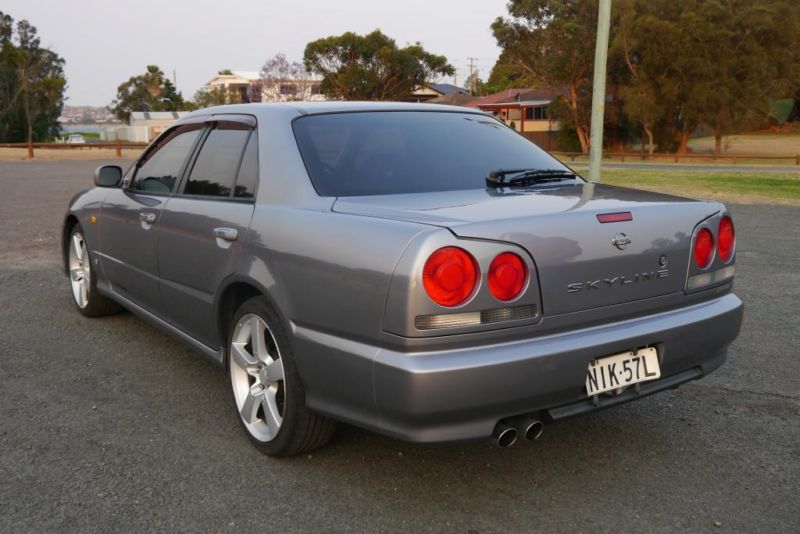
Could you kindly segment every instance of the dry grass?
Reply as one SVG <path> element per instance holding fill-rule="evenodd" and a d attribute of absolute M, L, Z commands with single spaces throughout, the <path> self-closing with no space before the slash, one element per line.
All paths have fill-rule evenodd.
<path fill-rule="evenodd" d="M 800 205 L 800 172 L 775 173 L 763 174 L 744 172 L 731 173 L 719 172 L 672 170 L 658 171 L 630 169 L 603 169 L 601 178 L 604 183 L 696 198 L 713 199 L 731 203 L 756 204 Z"/>
<path fill-rule="evenodd" d="M 59 149 L 34 149 L 34 160 L 90 160 L 111 159 L 116 158 L 116 149 L 82 147 L 81 148 Z M 12 161 L 27 160 L 27 148 L 0 148 L 0 161 Z M 132 159 L 137 158 L 142 154 L 142 149 L 122 149 L 122 157 Z"/>
<path fill-rule="evenodd" d="M 796 133 L 765 133 L 763 134 L 745 134 L 724 136 L 722 139 L 723 155 L 740 155 L 787 156 L 800 154 L 800 134 Z M 695 153 L 714 152 L 714 137 L 703 137 L 690 140 L 689 146 Z"/>

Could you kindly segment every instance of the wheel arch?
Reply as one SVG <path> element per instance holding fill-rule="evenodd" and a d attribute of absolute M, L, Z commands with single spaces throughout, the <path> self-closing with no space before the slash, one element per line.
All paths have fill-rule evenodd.
<path fill-rule="evenodd" d="M 70 234 L 75 225 L 80 224 L 77 216 L 70 212 L 65 218 L 62 228 L 61 244 L 62 260 L 62 264 L 65 274 L 69 273 L 68 258 L 68 250 Z"/>
<path fill-rule="evenodd" d="M 218 293 L 215 304 L 215 315 L 217 331 L 220 345 L 227 352 L 227 343 L 229 335 L 230 323 L 236 311 L 243 303 L 251 298 L 259 296 L 266 298 L 272 308 L 280 319 L 287 334 L 292 335 L 289 322 L 268 290 L 260 283 L 254 279 L 242 276 L 233 276 L 225 280 Z M 223 358 L 223 366 L 227 368 L 227 358 Z"/>

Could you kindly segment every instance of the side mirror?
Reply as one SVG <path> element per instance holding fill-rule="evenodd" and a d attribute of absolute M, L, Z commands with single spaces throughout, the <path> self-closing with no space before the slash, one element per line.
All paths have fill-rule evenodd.
<path fill-rule="evenodd" d="M 114 165 L 104 165 L 96 168 L 94 172 L 94 182 L 97 187 L 104 187 L 109 188 L 118 187 L 122 179 L 123 172 L 121 167 Z"/>

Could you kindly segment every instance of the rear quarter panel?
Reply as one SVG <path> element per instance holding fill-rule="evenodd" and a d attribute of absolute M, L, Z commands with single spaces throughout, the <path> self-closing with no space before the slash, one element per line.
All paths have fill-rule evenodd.
<path fill-rule="evenodd" d="M 373 361 L 381 335 L 381 325 L 390 281 L 401 254 L 416 235 L 430 229 L 417 224 L 338 214 L 314 209 L 259 205 L 256 209 L 247 237 L 247 250 L 239 276 L 259 281 L 283 317 L 293 345 L 296 364 L 307 390 L 309 407 L 345 420 L 376 420 L 373 384 Z"/>

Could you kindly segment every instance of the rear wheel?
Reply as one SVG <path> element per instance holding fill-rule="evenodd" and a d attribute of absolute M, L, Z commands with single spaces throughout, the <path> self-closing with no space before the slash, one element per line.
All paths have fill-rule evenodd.
<path fill-rule="evenodd" d="M 68 265 L 70 282 L 73 301 L 80 312 L 85 316 L 94 317 L 109 315 L 117 312 L 121 309 L 115 302 L 100 294 L 97 290 L 97 284 L 96 275 L 92 267 L 92 257 L 87 244 L 80 224 L 75 224 L 70 231 L 68 245 Z"/>
<path fill-rule="evenodd" d="M 264 297 L 254 297 L 245 302 L 237 311 L 232 321 L 228 346 L 228 369 L 232 396 L 241 424 L 253 443 L 264 453 L 277 456 L 286 456 L 306 452 L 321 446 L 329 441 L 335 432 L 335 422 L 329 419 L 311 412 L 305 407 L 305 392 L 294 364 L 293 355 L 289 341 L 277 315 Z"/>

